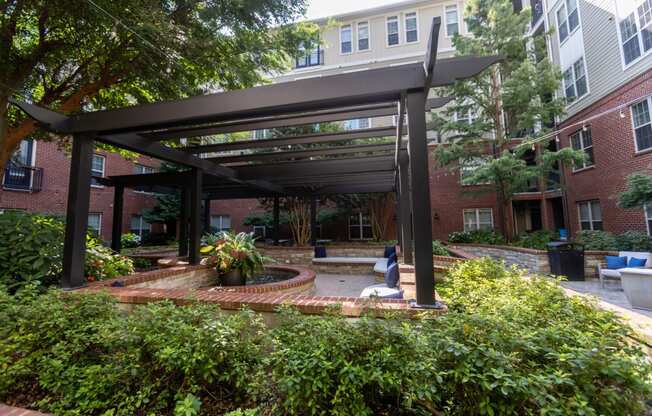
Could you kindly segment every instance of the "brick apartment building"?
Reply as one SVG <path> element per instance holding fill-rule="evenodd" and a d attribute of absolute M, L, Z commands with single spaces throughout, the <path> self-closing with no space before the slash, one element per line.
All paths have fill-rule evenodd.
<path fill-rule="evenodd" d="M 453 231 L 492 228 L 502 231 L 503 215 L 507 215 L 518 233 L 541 229 L 568 228 L 572 234 L 581 229 L 602 229 L 618 233 L 628 230 L 651 231 L 652 210 L 624 210 L 617 207 L 617 196 L 625 187 L 627 174 L 652 169 L 652 0 L 513 0 L 516 11 L 529 6 L 532 11 L 531 33 L 549 33 L 545 53 L 562 70 L 564 81 L 559 94 L 567 99 L 566 115 L 557 121 L 558 137 L 554 146 L 572 146 L 587 152 L 590 160 L 583 166 L 562 170 L 561 187 L 550 187 L 543 182 L 514 197 L 512 209 L 504 213 L 499 208 L 496 195 L 490 192 L 477 193 L 482 187 L 462 185 L 459 172 L 436 168 L 432 155 L 430 174 L 433 236 L 444 240 Z M 315 20 L 324 27 L 322 45 L 296 61 L 293 69 L 276 77 L 275 82 L 308 78 L 416 61 L 424 57 L 429 23 L 435 15 L 443 18 L 438 50 L 441 57 L 453 56 L 452 35 L 466 30 L 463 20 L 464 0 L 408 0 L 376 8 Z M 37 169 L 26 183 L 20 176 L 4 180 L 4 189 L 0 193 L 0 208 L 60 213 L 64 212 L 69 165 L 65 155 L 54 144 L 39 142 L 31 146 L 32 157 L 22 162 Z M 256 200 L 225 200 L 210 203 L 211 225 L 215 228 L 264 233 L 264 227 L 244 226 L 243 221 L 249 214 L 263 211 Z M 93 188 L 90 224 L 106 239 L 110 239 L 112 188 Z M 98 175 L 103 162 L 103 176 L 144 172 L 159 165 L 146 157 L 130 162 L 116 155 L 101 154 L 96 162 Z M 149 229 L 140 216 L 143 209 L 156 203 L 152 195 L 129 190 L 125 195 L 124 232 Z M 361 212 L 337 222 L 337 230 L 322 230 L 322 238 L 354 239 L 369 236 L 368 216 Z M 341 124 L 344 129 L 388 126 L 396 122 L 391 117 L 345 121 Z M 38 185 L 38 169 L 42 169 L 41 189 L 24 189 Z M 254 138 L 264 138 L 266 131 L 252 132 Z M 431 149 L 438 145 L 433 139 Z"/>

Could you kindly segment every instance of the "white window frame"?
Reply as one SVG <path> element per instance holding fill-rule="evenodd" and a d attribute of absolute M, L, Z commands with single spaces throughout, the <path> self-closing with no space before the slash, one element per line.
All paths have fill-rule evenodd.
<path fill-rule="evenodd" d="M 391 47 L 396 47 L 401 45 L 401 20 L 398 15 L 393 15 L 391 16 L 386 16 L 385 23 L 385 37 L 386 47 L 390 48 Z M 389 27 L 390 19 L 395 19 L 396 21 L 397 29 L 396 34 L 398 39 L 396 44 L 390 45 L 389 42 L 389 35 L 390 37 Z M 390 33 L 393 34 L 395 33 Z"/>
<path fill-rule="evenodd" d="M 480 223 L 480 211 L 489 211 L 491 215 L 490 214 L 491 221 L 490 226 L 491 224 L 491 230 L 494 230 L 495 224 L 494 220 L 493 209 L 491 208 L 468 208 L 463 210 L 463 227 L 464 231 L 474 231 L 481 230 Z M 467 230 L 466 217 L 466 213 L 473 213 L 475 217 L 474 228 Z"/>
<path fill-rule="evenodd" d="M 594 222 L 602 222 L 602 230 L 604 230 L 604 218 L 600 201 L 599 199 L 593 199 L 595 200 L 580 201 L 575 204 L 577 204 L 578 220 L 579 230 L 581 231 L 585 230 L 582 227 L 582 222 L 589 222 L 590 226 L 589 230 L 593 231 L 598 230 L 594 226 Z M 589 217 L 587 221 L 583 221 L 581 215 L 581 205 L 588 204 L 588 209 Z M 592 205 L 596 204 L 599 206 L 600 210 L 601 220 L 594 220 L 593 215 Z"/>
<path fill-rule="evenodd" d="M 652 235 L 652 231 L 650 226 L 650 222 L 652 219 L 648 212 L 648 206 L 646 203 L 643 208 L 644 213 L 645 217 L 647 233 L 648 235 Z"/>
<path fill-rule="evenodd" d="M 357 22 L 356 27 L 356 50 L 359 52 L 366 52 L 371 51 L 371 27 L 370 23 L 367 19 L 366 21 Z M 360 30 L 361 26 L 366 26 L 367 30 L 367 42 L 368 44 L 366 49 L 360 49 L 360 40 L 365 38 L 361 38 L 360 34 Z"/>
<path fill-rule="evenodd" d="M 572 172 L 579 172 L 592 167 L 595 166 L 595 155 L 593 141 L 592 132 L 589 126 L 587 130 L 581 129 L 569 135 L 570 147 L 575 150 L 581 150 L 586 153 L 587 149 L 591 149 L 593 156 L 592 155 L 593 161 L 584 161 L 580 167 L 576 167 L 573 163 Z M 577 135 L 579 139 L 580 148 L 576 149 L 573 145 L 573 137 Z M 587 133 L 591 136 L 591 145 L 586 147 L 585 141 Z"/>
<path fill-rule="evenodd" d="M 99 212 L 89 212 L 88 214 L 87 225 L 87 229 L 91 229 L 90 224 L 90 216 L 93 215 L 97 215 L 98 217 L 97 239 L 101 239 L 102 234 L 102 227 L 103 213 Z"/>
<path fill-rule="evenodd" d="M 403 33 L 405 44 L 415 44 L 420 42 L 419 19 L 419 15 L 417 10 L 410 10 L 403 13 Z M 408 35 L 407 37 L 408 29 L 407 21 L 408 19 L 408 15 L 412 15 L 410 14 L 414 14 L 414 18 L 416 27 L 416 40 L 412 41 L 408 41 Z M 412 18 L 412 16 L 409 17 Z"/>
<path fill-rule="evenodd" d="M 642 29 L 647 28 L 652 31 L 652 20 L 644 27 L 640 27 L 641 17 L 638 9 L 645 4 L 647 0 L 639 2 L 641 3 L 635 7 L 634 11 L 626 16 L 622 17 L 618 9 L 618 0 L 614 0 L 616 7 L 616 24 L 619 47 L 620 49 L 622 66 L 624 70 L 634 65 L 652 53 L 652 47 L 645 52 L 642 33 Z M 635 35 L 637 38 L 640 54 L 639 56 L 627 64 L 625 60 L 624 47 L 624 43 L 622 39 L 621 22 L 630 16 L 633 12 L 634 19 L 637 29 Z M 631 36 L 628 40 L 632 40 Z"/>
<path fill-rule="evenodd" d="M 349 55 L 353 53 L 354 49 L 353 25 L 349 23 L 350 24 L 344 24 L 340 26 L 339 31 L 339 49 L 340 55 Z M 350 51 L 348 52 L 344 52 L 342 47 L 343 45 L 342 35 L 347 27 L 350 34 Z"/>
<path fill-rule="evenodd" d="M 213 221 L 214 218 L 219 218 L 219 222 L 220 226 L 218 227 L 214 227 L 215 228 L 217 229 L 217 232 L 225 231 L 229 231 L 233 230 L 232 224 L 232 220 L 231 215 L 225 214 L 216 214 L 214 215 L 210 215 L 210 219 L 209 223 L 211 228 L 213 228 Z M 224 229 L 223 224 L 223 219 L 228 217 L 229 221 L 229 227 Z"/>
<path fill-rule="evenodd" d="M 448 25 L 449 25 L 447 12 L 449 8 L 455 8 L 457 20 L 457 33 L 460 34 L 462 33 L 462 28 L 460 16 L 460 9 L 458 3 L 446 3 L 448 4 L 443 4 L 445 32 L 445 37 L 450 39 L 454 37 L 455 34 L 450 34 L 448 30 Z"/>
<path fill-rule="evenodd" d="M 93 160 L 97 157 L 101 159 L 102 161 L 102 168 L 100 177 L 105 177 L 106 167 L 106 157 L 105 155 L 97 154 L 93 154 Z M 104 188 L 104 186 L 100 184 L 96 184 L 92 182 L 91 183 L 91 187 L 98 188 Z M 91 175 L 93 176 L 97 176 L 99 175 L 94 175 L 94 172 L 96 172 L 93 168 L 93 164 L 91 164 Z"/>
<path fill-rule="evenodd" d="M 360 124 L 360 120 L 367 120 L 367 125 L 368 126 L 363 129 L 367 129 L 372 127 L 372 119 L 370 118 L 364 118 L 360 119 L 357 119 L 347 120 L 342 123 L 342 127 L 343 129 L 348 131 L 361 129 Z"/>
<path fill-rule="evenodd" d="M 142 214 L 131 215 L 129 227 L 130 231 L 131 232 L 138 235 L 142 238 L 143 238 L 143 231 L 146 231 L 151 232 L 151 224 L 146 222 L 144 219 Z M 139 218 L 139 225 L 138 232 L 134 232 L 135 229 L 132 227 L 133 221 L 135 217 Z M 147 224 L 147 227 L 143 228 L 143 224 Z"/>
<path fill-rule="evenodd" d="M 367 224 L 363 223 L 362 218 L 369 215 L 362 212 L 357 212 L 349 215 L 348 220 L 348 231 L 349 239 L 353 241 L 367 241 L 373 239 L 373 227 L 371 223 Z M 359 228 L 360 238 L 351 238 L 351 227 Z M 364 238 L 364 227 L 371 227 L 372 236 L 368 238 Z M 351 224 L 351 216 L 355 215 L 358 217 L 357 223 Z"/>
<path fill-rule="evenodd" d="M 267 227 L 264 225 L 253 225 L 252 227 L 252 231 L 254 235 L 256 235 L 256 231 L 260 229 L 262 229 L 262 238 L 265 239 L 266 237 L 266 231 Z"/>
<path fill-rule="evenodd" d="M 652 148 L 652 146 L 644 149 L 639 149 L 638 143 L 636 135 L 636 129 L 645 126 L 649 124 L 652 125 L 652 96 L 650 96 L 633 104 L 629 106 L 630 113 L 630 117 L 632 129 L 632 135 L 635 145 L 636 153 L 647 152 Z M 634 112 L 632 107 L 643 102 L 647 102 L 648 108 L 648 112 L 650 120 L 648 122 L 637 127 L 635 125 Z"/>
<path fill-rule="evenodd" d="M 582 99 L 590 94 L 590 87 L 588 73 L 585 56 L 583 55 L 568 66 L 562 73 L 562 78 L 563 96 L 567 103 L 567 107 L 573 105 L 578 102 Z M 584 74 L 583 74 L 585 81 L 586 87 L 586 91 L 583 95 L 579 96 L 577 87 L 578 83 L 578 79 L 576 69 L 576 65 L 581 61 Z M 566 94 L 567 87 L 566 84 L 566 79 L 564 74 L 570 70 L 572 77 L 572 86 L 575 93 L 574 99 L 570 101 Z"/>
<path fill-rule="evenodd" d="M 580 0 L 575 0 L 576 7 L 577 13 L 577 18 L 578 22 L 576 27 L 571 30 L 569 23 L 568 2 L 570 0 L 562 0 L 561 4 L 555 11 L 554 17 L 557 25 L 558 37 L 560 47 L 570 38 L 571 38 L 574 33 L 581 28 L 580 4 Z M 561 36 L 561 24 L 559 21 L 559 12 L 562 8 L 564 9 L 565 17 L 564 23 L 568 32 L 566 36 L 562 41 Z"/>
<path fill-rule="evenodd" d="M 136 172 L 133 173 L 136 174 L 148 174 L 155 173 L 156 169 L 153 167 L 145 165 L 141 163 L 134 163 L 134 172 L 136 169 L 138 167 L 146 168 L 147 172 L 136 173 Z M 135 189 L 134 187 L 133 192 L 143 194 L 150 195 L 154 194 L 151 192 Z"/>

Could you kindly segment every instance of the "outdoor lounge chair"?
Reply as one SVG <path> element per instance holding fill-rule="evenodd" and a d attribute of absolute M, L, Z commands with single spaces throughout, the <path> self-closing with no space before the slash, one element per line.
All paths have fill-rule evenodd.
<path fill-rule="evenodd" d="M 644 266 L 638 266 L 644 268 L 652 268 L 652 253 L 644 252 L 634 252 L 622 251 L 618 253 L 618 257 L 626 257 L 625 267 L 615 268 L 607 268 L 606 262 L 598 264 L 598 272 L 601 288 L 605 288 L 605 280 L 615 280 L 620 281 L 621 277 L 620 270 L 627 268 L 632 258 L 641 259 L 645 259 L 646 261 Z"/>
<path fill-rule="evenodd" d="M 389 299 L 403 299 L 403 290 L 398 287 L 399 281 L 399 276 L 398 265 L 396 261 L 396 254 L 392 254 L 388 259 L 384 259 L 389 266 L 386 267 L 386 271 L 384 273 L 385 283 L 373 285 L 364 288 L 360 295 L 361 298 L 369 298 L 373 297 Z"/>

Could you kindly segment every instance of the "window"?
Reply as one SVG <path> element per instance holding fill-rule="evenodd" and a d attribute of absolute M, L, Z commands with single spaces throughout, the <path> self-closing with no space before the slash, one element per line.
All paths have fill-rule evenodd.
<path fill-rule="evenodd" d="M 343 125 L 344 130 L 349 130 L 366 129 L 370 127 L 371 125 L 371 120 L 368 118 L 362 118 L 364 119 L 359 119 L 349 120 L 344 122 Z"/>
<path fill-rule="evenodd" d="M 468 159 L 460 159 L 459 163 L 460 167 L 460 179 L 461 185 L 465 186 L 480 185 L 485 185 L 490 182 L 481 182 L 473 181 L 471 177 L 473 172 L 483 165 L 488 161 L 488 157 L 473 157 Z"/>
<path fill-rule="evenodd" d="M 20 141 L 19 149 L 12 155 L 5 168 L 2 186 L 6 189 L 28 190 L 32 189 L 33 180 L 39 176 L 33 175 L 36 171 L 33 166 L 34 141 L 29 139 Z"/>
<path fill-rule="evenodd" d="M 409 43 L 418 42 L 418 32 L 417 13 L 415 12 L 405 13 L 405 42 Z"/>
<path fill-rule="evenodd" d="M 259 239 L 265 239 L 266 237 L 266 226 L 264 225 L 254 225 L 253 228 L 253 235 Z"/>
<path fill-rule="evenodd" d="M 587 94 L 588 88 L 585 66 L 583 56 L 567 69 L 563 72 L 563 81 L 566 100 L 569 104 Z"/>
<path fill-rule="evenodd" d="M 347 54 L 352 52 L 352 30 L 351 25 L 345 25 L 340 27 L 340 52 L 343 54 Z"/>
<path fill-rule="evenodd" d="M 90 234 L 97 238 L 101 238 L 101 231 L 102 213 L 89 213 L 88 218 L 88 230 Z"/>
<path fill-rule="evenodd" d="M 399 45 L 399 25 L 397 16 L 389 16 L 386 21 L 387 29 L 387 45 L 390 46 Z"/>
<path fill-rule="evenodd" d="M 577 0 L 565 0 L 564 4 L 557 10 L 557 23 L 558 27 L 560 44 L 564 42 L 569 36 L 579 25 L 579 14 Z"/>
<path fill-rule="evenodd" d="M 446 26 L 446 36 L 451 37 L 459 33 L 459 19 L 458 14 L 457 5 L 449 5 L 451 6 L 446 6 L 445 10 Z"/>
<path fill-rule="evenodd" d="M 601 209 L 599 201 L 593 201 L 579 202 L 578 205 L 580 225 L 581 230 L 602 230 L 603 228 Z"/>
<path fill-rule="evenodd" d="M 476 118 L 475 112 L 469 107 L 465 110 L 461 110 L 455 111 L 454 117 L 456 122 L 462 123 L 469 124 L 473 123 Z"/>
<path fill-rule="evenodd" d="M 151 225 L 144 220 L 142 215 L 135 215 L 131 217 L 130 232 L 138 235 L 142 238 L 149 233 L 151 229 Z"/>
<path fill-rule="evenodd" d="M 628 65 L 645 53 L 649 52 L 652 48 L 652 0 L 645 0 L 628 15 L 620 21 L 619 26 L 621 40 L 625 65 Z"/>
<path fill-rule="evenodd" d="M 652 205 L 647 205 L 647 203 L 644 207 L 645 216 L 647 227 L 647 229 L 648 235 L 652 235 Z"/>
<path fill-rule="evenodd" d="M 359 51 L 364 51 L 369 50 L 370 46 L 369 39 L 369 23 L 365 21 L 366 22 L 359 22 L 357 25 L 357 31 L 358 37 L 357 41 Z"/>
<path fill-rule="evenodd" d="M 212 215 L 211 217 L 210 224 L 211 228 L 214 232 L 229 231 L 231 230 L 231 219 L 229 215 Z"/>
<path fill-rule="evenodd" d="M 155 168 L 148 166 L 136 163 L 134 166 L 134 174 L 150 174 L 155 172 Z"/>
<path fill-rule="evenodd" d="M 105 177 L 105 164 L 106 160 L 105 156 L 101 155 L 93 155 L 91 171 L 92 176 L 99 177 Z M 95 178 L 91 178 L 91 185 L 97 187 L 103 187 Z"/>
<path fill-rule="evenodd" d="M 349 236 L 351 240 L 367 240 L 373 238 L 373 233 L 372 229 L 370 216 L 361 212 L 350 215 L 349 220 Z"/>
<path fill-rule="evenodd" d="M 263 140 L 267 138 L 268 138 L 269 132 L 270 131 L 266 129 L 262 129 L 260 130 L 255 130 L 253 133 L 253 138 L 256 140 Z"/>
<path fill-rule="evenodd" d="M 464 231 L 485 230 L 489 230 L 493 229 L 493 213 L 491 208 L 479 208 L 475 209 L 463 209 Z"/>
<path fill-rule="evenodd" d="M 586 160 L 582 164 L 573 166 L 573 170 L 575 171 L 589 167 L 594 165 L 594 160 L 592 138 L 592 134 L 590 128 L 585 129 L 587 130 L 580 130 L 570 136 L 571 146 L 574 150 L 581 150 L 585 152 L 587 156 Z"/>
<path fill-rule="evenodd" d="M 295 61 L 295 68 L 303 68 L 307 67 L 316 66 L 323 64 L 323 58 L 321 46 L 317 45 L 310 49 L 308 51 L 302 43 L 299 48 L 299 55 Z"/>
<path fill-rule="evenodd" d="M 632 117 L 637 151 L 641 151 L 652 148 L 652 119 L 650 115 L 650 110 L 652 97 L 631 106 Z"/>

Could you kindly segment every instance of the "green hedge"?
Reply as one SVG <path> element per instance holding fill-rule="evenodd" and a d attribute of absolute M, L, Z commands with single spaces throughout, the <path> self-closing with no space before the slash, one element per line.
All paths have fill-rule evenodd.
<path fill-rule="evenodd" d="M 106 295 L 81 295 L 53 292 L 40 296 L 26 289 L 14 297 L 0 293 L 0 375 L 0 400 L 65 415 L 201 414 L 264 415 L 318 415 L 431 414 L 454 415 L 542 414 L 551 415 L 642 415 L 645 398 L 650 397 L 652 368 L 643 353 L 628 342 L 629 329 L 607 312 L 599 311 L 585 298 L 569 298 L 549 279 L 524 280 L 518 272 L 484 258 L 456 265 L 440 292 L 450 306 L 449 314 L 433 319 L 404 320 L 399 316 L 351 321 L 338 315 L 303 316 L 289 309 L 281 312 L 278 326 L 267 330 L 258 314 L 247 312 L 222 315 L 214 306 L 197 304 L 179 308 L 167 302 L 137 307 L 130 315 L 121 314 Z"/>
<path fill-rule="evenodd" d="M 449 234 L 448 241 L 452 243 L 464 243 L 487 244 L 501 245 L 507 243 L 502 235 L 491 230 L 475 230 L 473 231 L 460 231 Z"/>
<path fill-rule="evenodd" d="M 580 231 L 575 238 L 575 241 L 584 245 L 585 250 L 627 251 L 652 251 L 652 238 L 645 233 L 636 231 L 628 231 L 622 234 L 616 235 L 609 232 L 601 231 Z"/>
<path fill-rule="evenodd" d="M 58 285 L 61 279 L 64 238 L 64 224 L 58 217 L 20 212 L 8 212 L 0 215 L 0 275 L 0 286 L 5 286 L 13 291 L 26 284 L 35 283 L 43 286 Z M 101 245 L 97 239 L 87 237 L 87 252 L 85 266 L 85 274 L 88 280 L 100 280 L 128 274 L 133 272 L 133 264 L 128 258 L 117 255 L 110 249 Z"/>

